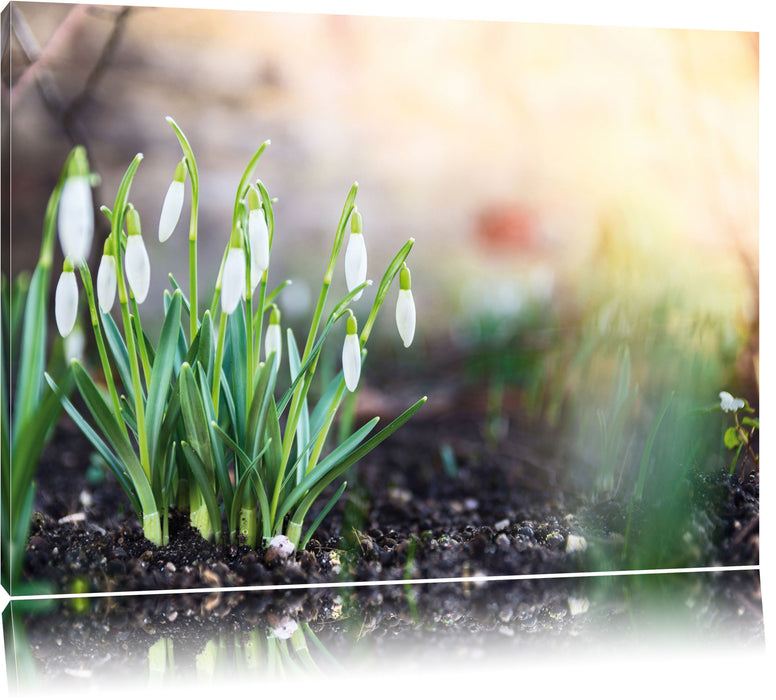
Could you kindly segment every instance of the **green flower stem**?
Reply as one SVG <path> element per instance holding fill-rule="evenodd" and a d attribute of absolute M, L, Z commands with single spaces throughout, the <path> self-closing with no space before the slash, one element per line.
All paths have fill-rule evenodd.
<path fill-rule="evenodd" d="M 125 173 L 118 191 L 111 217 L 112 228 L 111 233 L 115 238 L 114 252 L 116 263 L 117 286 L 122 318 L 125 334 L 132 378 L 138 436 L 138 444 L 141 464 L 150 484 L 152 481 L 145 418 L 144 404 L 139 371 L 138 358 L 129 311 L 127 288 L 122 265 L 122 247 L 119 243 L 127 207 L 127 200 L 132 179 L 142 158 L 142 154 L 137 154 Z"/>
<path fill-rule="evenodd" d="M 302 366 L 309 356 L 315 343 L 325 304 L 332 281 L 336 262 L 345 237 L 346 224 L 354 208 L 354 202 L 358 188 L 358 183 L 354 183 L 346 199 L 338 226 L 330 260 L 328 264 L 321 289 L 301 361 Z"/>
<path fill-rule="evenodd" d="M 21 350 L 17 374 L 18 384 L 14 392 L 16 399 L 10 428 L 12 444 L 18 439 L 18 429 L 26 423 L 26 419 L 37 410 L 43 384 L 41 379 L 45 362 L 46 330 L 46 302 L 42 301 L 26 311 L 22 331 Z M 33 273 L 28 290 L 28 296 L 39 296 L 40 300 L 47 300 L 50 281 L 57 224 L 57 215 L 63 187 L 76 152 L 83 147 L 76 147 L 69 153 L 57 183 L 48 201 L 44 218 L 43 237 L 38 265 Z"/>
<path fill-rule="evenodd" d="M 363 352 L 372 328 L 389 289 L 395 277 L 400 271 L 414 244 L 414 239 L 410 238 L 402 247 L 389 265 L 381 281 L 368 319 L 360 336 L 360 344 Z M 345 390 L 345 382 L 343 377 L 340 383 L 336 399 L 327 417 L 325 425 L 310 455 L 306 473 L 310 473 L 316 465 L 332 424 L 335 415 Z M 315 362 L 310 369 L 312 375 L 315 370 Z"/>
<path fill-rule="evenodd" d="M 389 265 L 379 285 L 373 305 L 368 318 L 363 327 L 360 337 L 360 343 L 362 348 L 365 346 L 380 309 L 384 301 L 395 276 L 399 273 L 415 242 L 414 238 L 410 238 L 402 247 Z"/>
<path fill-rule="evenodd" d="M 215 363 L 213 375 L 213 382 L 211 394 L 215 416 L 218 417 L 219 396 L 225 338 L 226 326 L 228 315 L 222 311 L 220 315 L 219 328 L 216 350 Z"/>
<path fill-rule="evenodd" d="M 340 383 L 337 392 L 326 419 L 325 425 L 320 434 L 310 454 L 306 474 L 308 474 L 313 470 L 317 463 L 328 436 L 329 431 L 346 389 L 344 378 Z"/>
<path fill-rule="evenodd" d="M 199 327 L 198 309 L 197 268 L 197 218 L 195 206 L 192 203 L 192 211 L 189 238 L 189 269 L 190 297 L 190 343 L 193 342 Z"/>
<path fill-rule="evenodd" d="M 135 298 L 130 289 L 129 295 L 129 299 L 132 311 L 130 317 L 133 322 L 138 347 L 145 380 L 146 387 L 150 386 L 151 372 L 151 368 L 148 356 L 146 344 L 139 313 L 139 309 Z"/>
<path fill-rule="evenodd" d="M 163 536 L 161 519 L 157 510 L 152 512 L 143 512 L 143 531 L 144 535 L 148 540 L 157 545 L 162 545 L 167 542 Z"/>
<path fill-rule="evenodd" d="M 110 396 L 116 418 L 124 434 L 128 437 L 128 433 L 125 422 L 121 418 L 120 401 L 111 370 L 102 332 L 100 327 L 99 314 L 95 300 L 92 279 L 87 265 L 85 261 L 78 267 L 87 297 L 90 319 L 99 354 L 103 372 Z"/>
<path fill-rule="evenodd" d="M 325 305 L 333 278 L 335 265 L 345 237 L 346 225 L 354 208 L 354 202 L 358 188 L 357 181 L 352 186 L 346 199 L 337 229 L 330 259 L 326 270 L 302 357 L 299 364 L 303 366 L 309 357 L 315 344 Z M 281 484 L 283 479 L 294 440 L 302 402 L 309 387 L 309 382 L 303 381 L 298 383 L 292 398 L 283 441 L 282 459 L 271 508 L 271 515 L 273 522 L 279 496 Z M 310 378 L 314 374 L 316 361 L 308 371 Z"/>
<path fill-rule="evenodd" d="M 245 314 L 246 336 L 246 393 L 245 415 L 249 416 L 253 395 L 254 373 L 255 369 L 254 364 L 254 356 L 255 342 L 253 330 L 253 302 L 251 284 L 251 263 L 250 246 L 246 244 L 244 250 L 248 251 L 248 255 L 246 255 L 245 290 Z M 245 237 L 247 240 L 247 233 Z"/>
<path fill-rule="evenodd" d="M 245 537 L 245 543 L 252 548 L 255 547 L 257 538 L 257 508 L 241 507 L 239 517 L 239 533 Z"/>
<path fill-rule="evenodd" d="M 132 379 L 137 427 L 138 446 L 140 453 L 140 460 L 147 478 L 151 481 L 150 457 L 148 447 L 143 396 L 140 375 L 140 368 L 138 362 L 138 355 L 135 344 L 127 296 L 123 275 L 119 272 L 120 268 L 117 265 L 117 277 L 120 305 L 126 340 Z"/>
<path fill-rule="evenodd" d="M 191 183 L 191 207 L 189 233 L 189 279 L 190 287 L 189 291 L 190 313 L 190 344 L 194 340 L 199 326 L 198 307 L 197 268 L 197 243 L 199 187 L 197 163 L 190 145 L 186 137 L 180 128 L 169 115 L 166 119 L 175 132 L 183 152 Z"/>
<path fill-rule="evenodd" d="M 213 539 L 214 533 L 214 528 L 209 515 L 206 503 L 197 484 L 192 483 L 190 489 L 190 522 L 193 527 L 197 529 L 205 540 L 209 541 Z"/>

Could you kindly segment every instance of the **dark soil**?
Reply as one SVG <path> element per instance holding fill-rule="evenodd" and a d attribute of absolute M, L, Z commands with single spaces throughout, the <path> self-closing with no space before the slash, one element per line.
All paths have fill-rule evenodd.
<path fill-rule="evenodd" d="M 567 492 L 555 445 L 515 426 L 499 444 L 485 443 L 476 398 L 441 392 L 449 398 L 431 402 L 406 426 L 358 465 L 346 493 L 305 549 L 286 560 L 271 557 L 262 549 L 204 542 L 188 524 L 185 514 L 172 513 L 169 545 L 157 548 L 145 539 L 127 498 L 112 475 L 89 463 L 90 446 L 66 418 L 44 453 L 37 481 L 37 513 L 31 531 L 24 569 L 26 578 L 50 581 L 60 592 L 169 590 L 245 586 L 417 580 L 506 575 L 547 574 L 621 568 L 620 554 L 627 525 L 627 506 L 614 501 L 594 502 Z M 307 623 L 334 654 L 368 633 L 371 654 L 390 647 L 406 651 L 403 640 L 442 647 L 446 644 L 488 647 L 491 642 L 522 644 L 542 638 L 553 644 L 572 644 L 582 631 L 594 628 L 596 634 L 633 625 L 634 602 L 646 583 L 616 584 L 572 578 L 568 579 L 374 586 L 227 594 L 222 592 L 104 598 L 61 603 L 47 616 L 31 616 L 26 625 L 33 653 L 51 676 L 78 663 L 79 653 L 94 659 L 124 655 L 127 671 L 146 661 L 148 647 L 161 636 L 176 639 L 195 656 L 212 636 L 242 638 L 252 630 L 275 627 L 285 616 Z M 655 561 L 655 567 L 758 564 L 759 481 L 754 474 L 743 480 L 722 473 L 710 476 L 691 475 L 686 486 L 696 506 L 670 538 L 665 562 Z M 743 640 L 762 640 L 762 611 L 757 571 L 704 576 L 687 594 L 681 582 L 675 595 L 719 606 L 715 624 L 726 627 L 735 620 Z M 643 508 L 633 513 L 632 531 L 638 533 L 653 525 L 655 513 Z M 585 538 L 586 550 L 570 551 L 571 535 Z M 574 600 L 589 601 L 581 616 Z M 383 400 L 364 391 L 364 403 Z M 444 458 L 439 445 L 450 448 Z"/>

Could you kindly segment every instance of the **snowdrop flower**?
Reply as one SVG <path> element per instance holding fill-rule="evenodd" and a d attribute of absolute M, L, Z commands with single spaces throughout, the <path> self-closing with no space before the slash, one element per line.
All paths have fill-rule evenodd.
<path fill-rule="evenodd" d="M 738 398 L 734 398 L 731 394 L 725 391 L 719 392 L 720 402 L 720 406 L 724 412 L 737 411 L 745 406 L 744 400 Z"/>
<path fill-rule="evenodd" d="M 414 301 L 411 290 L 411 277 L 409 269 L 404 263 L 400 273 L 400 288 L 396 308 L 396 323 L 398 331 L 405 347 L 409 347 L 414 337 L 416 321 L 416 313 Z"/>
<path fill-rule="evenodd" d="M 109 313 L 114 303 L 117 285 L 117 280 L 115 258 L 112 252 L 112 239 L 110 236 L 106 241 L 102 258 L 98 270 L 96 282 L 97 290 L 97 295 L 100 308 L 104 314 Z"/>
<path fill-rule="evenodd" d="M 345 272 L 347 287 L 349 292 L 366 281 L 367 263 L 367 253 L 362 230 L 362 218 L 360 213 L 354 208 L 351 218 L 351 231 L 345 255 Z M 362 296 L 362 290 L 352 298 L 356 300 Z"/>
<path fill-rule="evenodd" d="M 91 247 L 94 228 L 94 214 L 89 171 L 84 150 L 79 148 L 75 153 L 69 174 L 63 186 L 58 211 L 58 232 L 61 247 L 64 255 L 71 258 L 73 265 L 77 266 L 87 258 Z"/>
<path fill-rule="evenodd" d="M 186 176 L 186 171 L 185 160 L 181 160 L 176 167 L 173 180 L 169 187 L 164 200 L 159 221 L 158 237 L 160 242 L 166 241 L 172 234 L 179 220 L 182 209 L 184 197 L 184 184 Z"/>
<path fill-rule="evenodd" d="M 270 250 L 268 229 L 261 203 L 260 195 L 255 186 L 251 185 L 248 195 L 249 212 L 248 227 L 251 261 L 251 286 L 253 290 L 259 283 L 262 274 L 268 267 Z"/>
<path fill-rule="evenodd" d="M 128 235 L 126 244 L 125 261 L 126 276 L 131 290 L 138 304 L 142 303 L 146 298 L 150 284 L 150 261 L 141 233 L 139 215 L 135 209 L 131 208 L 127 215 L 127 231 Z"/>
<path fill-rule="evenodd" d="M 361 369 L 361 349 L 359 339 L 357 335 L 357 325 L 355 317 L 351 313 L 347 320 L 346 336 L 343 347 L 342 358 L 343 371 L 347 389 L 351 392 L 355 391 L 358 385 Z"/>
<path fill-rule="evenodd" d="M 73 329 L 77 317 L 78 299 L 78 290 L 72 262 L 69 258 L 65 258 L 64 266 L 55 291 L 55 318 L 58 330 L 62 337 L 67 337 Z"/>
<path fill-rule="evenodd" d="M 242 229 L 238 223 L 233 232 L 223 269 L 221 295 L 221 305 L 223 313 L 230 314 L 236 309 L 245 291 L 245 284 L 246 268 L 245 253 L 242 247 Z"/>
<path fill-rule="evenodd" d="M 277 306 L 273 305 L 269 323 L 265 336 L 265 359 L 268 359 L 273 352 L 275 353 L 275 362 L 279 363 L 282 352 L 280 321 L 280 312 Z"/>

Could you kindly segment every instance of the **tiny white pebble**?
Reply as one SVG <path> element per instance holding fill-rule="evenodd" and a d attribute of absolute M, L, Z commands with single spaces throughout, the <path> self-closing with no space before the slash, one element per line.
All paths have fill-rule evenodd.
<path fill-rule="evenodd" d="M 80 512 L 78 513 L 70 514 L 65 516 L 61 518 L 57 521 L 59 524 L 63 524 L 67 523 L 84 521 L 86 518 L 85 513 Z"/>
<path fill-rule="evenodd" d="M 574 616 L 585 613 L 589 610 L 589 602 L 587 598 L 581 598 L 569 597 L 568 602 L 569 611 L 572 616 Z"/>
<path fill-rule="evenodd" d="M 298 627 L 298 623 L 294 620 L 290 618 L 284 618 L 278 625 L 272 628 L 272 631 L 275 636 L 280 639 L 289 639 Z"/>
<path fill-rule="evenodd" d="M 570 534 L 567 538 L 566 553 L 570 553 L 578 551 L 585 551 L 587 548 L 587 543 L 585 537 Z"/>
<path fill-rule="evenodd" d="M 501 531 L 505 530 L 509 527 L 510 523 L 509 519 L 504 519 L 499 521 L 493 525 L 495 531 Z"/>
<path fill-rule="evenodd" d="M 464 501 L 464 505 L 467 510 L 473 510 L 477 509 L 479 504 L 477 500 L 473 498 L 468 498 Z"/>
<path fill-rule="evenodd" d="M 63 669 L 66 674 L 76 678 L 81 678 L 83 679 L 92 677 L 92 671 L 88 669 Z"/>
<path fill-rule="evenodd" d="M 294 545 L 288 537 L 281 534 L 273 537 L 269 540 L 268 547 L 277 549 L 282 553 L 288 555 L 292 554 L 295 549 Z"/>

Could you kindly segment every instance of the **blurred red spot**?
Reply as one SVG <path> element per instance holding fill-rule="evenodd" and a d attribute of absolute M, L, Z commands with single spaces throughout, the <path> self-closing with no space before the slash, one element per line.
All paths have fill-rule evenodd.
<path fill-rule="evenodd" d="M 488 249 L 501 252 L 532 250 L 538 243 L 538 221 L 535 213 L 522 206 L 515 204 L 505 204 L 503 205 L 492 205 L 481 211 L 476 220 L 475 229 L 475 236 L 477 243 Z"/>

